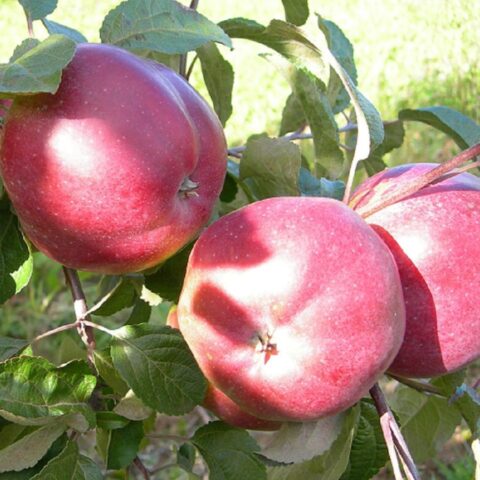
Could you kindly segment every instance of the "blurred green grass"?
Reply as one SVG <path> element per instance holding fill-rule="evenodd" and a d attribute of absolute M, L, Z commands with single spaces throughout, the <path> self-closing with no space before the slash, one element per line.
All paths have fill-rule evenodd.
<path fill-rule="evenodd" d="M 476 0 L 406 0 L 399 2 L 392 0 L 310 0 L 311 22 L 305 27 L 313 40 L 319 35 L 313 13 L 317 13 L 337 23 L 344 31 L 354 45 L 359 76 L 360 89 L 377 107 L 385 119 L 393 119 L 400 108 L 413 108 L 441 104 L 456 108 L 480 122 L 480 15 L 480 2 Z M 281 113 L 288 91 L 287 83 L 270 65 L 257 55 L 267 49 L 245 41 L 236 40 L 232 51 L 222 47 L 223 54 L 233 63 L 235 69 L 234 114 L 227 124 L 226 133 L 230 145 L 243 144 L 250 134 L 266 131 L 272 135 L 277 132 Z M 50 18 L 82 31 L 90 41 L 99 41 L 98 31 L 105 15 L 119 0 L 59 0 L 57 9 Z M 283 18 L 281 0 L 201 0 L 199 10 L 216 22 L 230 17 L 243 16 L 265 23 L 272 18 Z M 427 128 L 414 127 L 408 129 L 411 137 L 403 149 L 394 154 L 395 161 L 408 161 L 435 160 L 441 152 L 445 138 Z M 16 0 L 0 0 L 0 28 L 3 40 L 0 45 L 0 61 L 6 61 L 14 48 L 26 35 L 26 27 L 22 11 Z M 192 81 L 201 92 L 205 93 L 200 71 L 197 65 Z M 39 23 L 36 28 L 38 34 L 43 34 L 43 28 Z M 419 141 L 417 131 L 425 141 Z"/>

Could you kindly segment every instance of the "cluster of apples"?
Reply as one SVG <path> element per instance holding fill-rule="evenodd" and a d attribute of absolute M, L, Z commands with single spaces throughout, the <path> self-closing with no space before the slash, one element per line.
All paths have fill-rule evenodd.
<path fill-rule="evenodd" d="M 179 327 L 210 384 L 205 405 L 226 421 L 245 428 L 276 429 L 282 422 L 312 420 L 340 412 L 357 402 L 387 370 L 400 376 L 433 377 L 459 369 L 480 356 L 480 308 L 475 290 L 480 280 L 480 180 L 465 172 L 428 186 L 364 219 L 360 216 L 387 193 L 432 168 L 433 164 L 413 164 L 389 169 L 367 180 L 356 190 L 348 206 L 337 200 L 301 197 L 273 198 L 251 204 L 219 219 L 202 232 L 191 253 L 178 308 L 169 318 L 170 326 Z M 68 267 L 112 274 L 144 270 L 168 258 L 198 234 L 209 219 L 225 178 L 226 148 L 222 128 L 211 109 L 182 78 L 170 70 L 112 46 L 80 44 L 55 95 L 37 95 L 17 99 L 10 110 L 3 130 L 0 173 L 24 231 L 38 249 Z"/>

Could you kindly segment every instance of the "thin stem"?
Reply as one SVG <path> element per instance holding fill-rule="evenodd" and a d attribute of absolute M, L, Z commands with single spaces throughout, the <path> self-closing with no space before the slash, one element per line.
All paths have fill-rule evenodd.
<path fill-rule="evenodd" d="M 479 143 L 463 151 L 448 161 L 443 163 L 432 169 L 420 175 L 397 190 L 388 195 L 386 195 L 378 202 L 364 208 L 357 209 L 357 212 L 364 218 L 370 216 L 386 207 L 395 203 L 417 192 L 426 186 L 434 182 L 447 173 L 458 173 L 453 170 L 474 157 L 480 155 L 480 143 Z"/>
<path fill-rule="evenodd" d="M 179 67 L 179 74 L 185 78 L 188 82 L 189 75 L 187 73 L 187 61 L 188 53 L 185 53 L 180 56 Z M 196 10 L 198 6 L 199 0 L 192 0 L 189 7 L 192 10 Z"/>
<path fill-rule="evenodd" d="M 446 398 L 446 396 L 442 394 L 441 390 L 434 386 L 425 382 L 415 380 L 408 378 L 403 377 L 388 373 L 388 376 L 407 386 L 416 390 L 423 393 L 428 393 L 432 394 Z"/>
<path fill-rule="evenodd" d="M 133 463 L 138 470 L 140 471 L 143 476 L 145 480 L 150 480 L 150 473 L 146 468 L 138 456 L 133 460 Z"/>
<path fill-rule="evenodd" d="M 77 330 L 83 342 L 87 348 L 87 357 L 92 367 L 94 366 L 94 351 L 96 346 L 93 331 L 90 327 L 86 325 L 85 320 L 89 320 L 88 309 L 85 296 L 83 291 L 77 271 L 67 267 L 63 267 L 64 275 L 65 273 L 66 282 L 71 291 L 72 297 L 74 301 L 74 309 L 77 322 L 76 321 Z"/>
<path fill-rule="evenodd" d="M 199 58 L 198 54 L 197 56 L 196 54 L 195 56 L 191 62 L 189 67 L 186 73 L 186 78 L 188 82 L 190 78 L 193 71 L 194 66 L 196 62 Z"/>
<path fill-rule="evenodd" d="M 34 30 L 33 26 L 33 22 L 31 17 L 29 13 L 25 10 L 24 9 L 27 23 L 28 33 L 30 38 L 35 38 Z"/>
<path fill-rule="evenodd" d="M 153 433 L 147 435 L 148 438 L 166 440 L 174 441 L 180 443 L 190 442 L 190 438 L 185 436 L 174 435 L 168 434 L 163 434 Z"/>
<path fill-rule="evenodd" d="M 61 332 L 75 328 L 78 326 L 77 322 L 73 322 L 73 323 L 63 325 L 51 330 L 39 335 L 33 339 L 30 343 L 32 344 L 37 342 L 43 339 Z"/>
<path fill-rule="evenodd" d="M 397 424 L 395 418 L 388 405 L 382 391 L 377 382 L 370 390 L 370 394 L 374 402 L 379 415 L 383 433 L 392 463 L 394 469 L 395 479 L 402 479 L 401 473 L 395 472 L 395 468 L 399 467 L 395 448 L 400 456 L 408 478 L 414 480 L 420 480 L 420 476 L 403 437 Z"/>
<path fill-rule="evenodd" d="M 97 329 L 104 332 L 111 336 L 115 336 L 114 332 L 106 327 L 103 326 L 88 320 L 84 320 L 83 323 L 86 327 L 91 327 L 89 328 Z"/>

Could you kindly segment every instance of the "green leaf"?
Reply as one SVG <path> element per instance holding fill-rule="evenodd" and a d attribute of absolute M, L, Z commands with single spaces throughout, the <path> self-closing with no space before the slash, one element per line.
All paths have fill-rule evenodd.
<path fill-rule="evenodd" d="M 108 386 L 112 388 L 117 393 L 121 395 L 125 395 L 129 389 L 127 385 L 120 376 L 113 364 L 109 349 L 104 350 L 94 350 L 94 362 L 98 373 Z"/>
<path fill-rule="evenodd" d="M 479 142 L 480 142 L 480 125 L 465 115 L 453 109 L 443 106 L 436 106 L 432 107 L 415 109 L 406 109 L 399 112 L 399 119 L 406 121 L 418 121 L 429 125 L 443 132 L 451 137 L 461 149 L 465 149 Z"/>
<path fill-rule="evenodd" d="M 177 453 L 177 462 L 180 467 L 184 470 L 188 472 L 192 472 L 193 467 L 195 463 L 196 451 L 194 447 L 190 443 L 186 443 L 181 445 Z"/>
<path fill-rule="evenodd" d="M 123 428 L 129 424 L 129 420 L 118 414 L 114 412 L 108 411 L 97 411 L 96 414 L 96 427 L 105 430 L 113 430 Z"/>
<path fill-rule="evenodd" d="M 327 451 L 332 445 L 342 430 L 342 426 L 346 416 L 345 413 L 324 418 L 313 422 L 293 423 L 285 422 L 279 430 L 271 434 L 268 438 L 268 443 L 262 449 L 261 454 L 271 460 L 284 463 L 300 463 L 313 458 Z"/>
<path fill-rule="evenodd" d="M 14 62 L 28 52 L 40 44 L 39 40 L 35 38 L 28 38 L 24 40 L 23 40 L 21 44 L 16 47 L 14 51 L 9 60 L 9 64 Z"/>
<path fill-rule="evenodd" d="M 45 18 L 42 18 L 42 22 L 47 31 L 50 35 L 59 34 L 69 38 L 76 43 L 84 43 L 89 42 L 83 34 L 76 30 L 67 26 L 61 24 Z"/>
<path fill-rule="evenodd" d="M 370 402 L 362 401 L 360 405 L 361 407 L 361 414 L 356 432 L 353 441 L 349 460 L 349 464 L 345 473 L 341 476 L 341 480 L 368 480 L 374 476 L 386 463 L 388 459 L 388 451 L 384 439 L 377 412 L 375 408 Z"/>
<path fill-rule="evenodd" d="M 208 424 L 197 430 L 191 441 L 198 449 L 207 464 L 210 473 L 209 480 L 266 480 L 266 468 L 262 463 L 255 455 L 259 448 L 254 439 L 245 431 L 228 425 L 219 421 L 215 421 Z"/>
<path fill-rule="evenodd" d="M 31 277 L 33 269 L 33 260 L 29 246 L 25 240 L 19 228 L 17 217 L 7 210 L 2 210 L 0 213 L 0 304 L 4 302 L 17 293 L 25 286 L 27 285 Z"/>
<path fill-rule="evenodd" d="M 137 421 L 144 420 L 148 418 L 153 414 L 152 409 L 144 405 L 142 401 L 137 397 L 134 394 L 130 389 L 125 396 L 120 400 L 114 408 L 114 412 L 130 420 Z"/>
<path fill-rule="evenodd" d="M 286 20 L 290 23 L 300 26 L 304 24 L 307 20 L 309 16 L 308 0 L 282 0 L 283 5 L 285 12 Z"/>
<path fill-rule="evenodd" d="M 45 40 L 35 46 L 22 55 L 13 62 L 0 65 L 0 93 L 21 95 L 26 94 L 32 94 L 41 92 L 54 93 L 56 92 L 60 83 L 63 68 L 72 60 L 75 49 L 75 42 L 68 38 L 62 35 L 51 35 Z"/>
<path fill-rule="evenodd" d="M 449 397 L 449 404 L 458 410 L 465 420 L 472 433 L 473 436 L 477 436 L 480 432 L 480 396 L 475 389 L 464 383 L 465 376 L 465 371 L 460 371 L 451 374 L 442 376 L 434 379 L 431 383 L 440 389 L 443 394 Z"/>
<path fill-rule="evenodd" d="M 213 42 L 209 42 L 196 50 L 201 63 L 202 72 L 206 87 L 212 100 L 214 109 L 218 116 L 222 125 L 224 126 L 232 113 L 232 93 L 234 81 L 234 72 L 230 63 L 223 58 L 218 48 Z"/>
<path fill-rule="evenodd" d="M 103 476 L 99 468 L 93 461 L 79 453 L 77 444 L 69 441 L 63 451 L 57 456 L 48 462 L 46 466 L 37 474 L 30 478 L 32 480 L 101 480 Z"/>
<path fill-rule="evenodd" d="M 57 5 L 57 0 L 18 0 L 26 12 L 29 16 L 31 20 L 38 20 L 52 13 L 56 9 Z"/>
<path fill-rule="evenodd" d="M 339 27 L 334 23 L 318 16 L 318 24 L 326 38 L 329 49 L 352 80 L 353 84 L 357 86 L 357 72 L 355 64 L 353 46 Z M 343 85 L 342 81 L 334 69 L 331 67 L 327 90 L 329 99 L 334 113 L 336 114 L 347 108 L 350 103 L 350 98 Z"/>
<path fill-rule="evenodd" d="M 301 163 L 301 153 L 297 145 L 282 138 L 274 139 L 263 135 L 249 138 L 240 163 L 240 179 L 247 182 L 258 199 L 279 196 L 292 196 L 299 195 L 298 179 Z"/>
<path fill-rule="evenodd" d="M 11 424 L 3 428 L 0 432 L 0 472 L 11 471 L 18 471 L 32 467 L 38 463 L 44 456 L 56 439 L 60 437 L 66 429 L 66 425 L 59 423 L 52 423 L 39 427 L 29 427 L 15 424 Z"/>
<path fill-rule="evenodd" d="M 0 415 L 10 421 L 24 425 L 42 425 L 53 422 L 63 423 L 80 431 L 84 431 L 93 426 L 96 418 L 87 403 L 96 384 L 96 378 L 91 373 L 86 363 L 81 361 L 73 361 L 59 368 L 42 358 L 21 356 L 8 360 L 0 365 Z"/>
<path fill-rule="evenodd" d="M 148 324 L 141 324 L 132 326 L 126 326 L 113 332 L 115 337 L 112 343 L 111 351 L 113 362 L 119 373 L 136 395 L 146 405 L 159 412 L 171 415 L 180 415 L 186 413 L 202 402 L 206 392 L 206 381 L 186 343 L 178 330 L 163 326 L 156 326 Z"/>
<path fill-rule="evenodd" d="M 145 275 L 145 288 L 150 291 L 158 295 L 162 298 L 177 303 L 182 289 L 188 260 L 193 244 L 189 244 L 175 255 L 162 264 L 156 272 L 150 275 Z"/>
<path fill-rule="evenodd" d="M 403 143 L 405 132 L 403 121 L 398 120 L 396 121 L 389 122 L 384 125 L 384 139 L 382 143 L 372 151 L 368 158 L 363 161 L 362 164 L 369 176 L 373 176 L 374 174 L 384 170 L 387 166 L 383 160 L 383 156 L 393 150 L 400 147 Z M 353 148 L 356 142 L 357 137 L 356 130 L 348 131 L 347 133 L 346 143 Z"/>
<path fill-rule="evenodd" d="M 299 174 L 299 185 L 302 196 L 322 197 L 333 198 L 338 200 L 342 200 L 344 194 L 345 188 L 344 182 L 337 180 L 333 181 L 325 178 L 315 178 L 306 168 L 302 167 Z"/>
<path fill-rule="evenodd" d="M 268 476 L 269 480 L 312 480 L 316 479 L 329 480 L 338 480 L 341 476 L 347 467 L 352 443 L 359 417 L 360 408 L 356 405 L 347 412 L 340 433 L 329 449 L 324 453 L 309 460 L 302 463 L 281 467 L 273 467 L 269 468 Z"/>
<path fill-rule="evenodd" d="M 327 66 L 322 58 L 322 54 L 316 45 L 311 42 L 305 35 L 303 31 L 294 25 L 285 22 L 280 20 L 272 20 L 268 27 L 266 27 L 254 21 L 243 18 L 235 18 L 224 21 L 219 24 L 228 35 L 233 38 L 239 38 L 251 40 L 264 45 L 276 51 L 286 58 L 297 67 L 302 67 L 306 68 L 318 78 L 327 78 L 328 74 Z"/>
<path fill-rule="evenodd" d="M 287 99 L 282 114 L 282 118 L 280 128 L 279 135 L 282 136 L 290 132 L 294 132 L 304 126 L 307 122 L 302 106 L 298 99 L 296 97 L 294 93 L 291 93 Z"/>
<path fill-rule="evenodd" d="M 297 70 L 290 75 L 290 82 L 296 97 L 302 106 L 306 118 L 312 132 L 315 150 L 315 157 L 317 162 L 333 177 L 338 177 L 343 170 L 344 156 L 339 146 L 339 135 L 338 128 L 323 82 L 304 71 Z"/>
<path fill-rule="evenodd" d="M 238 179 L 229 172 L 227 172 L 222 190 L 220 196 L 220 201 L 227 203 L 231 202 L 235 199 L 238 192 Z"/>
<path fill-rule="evenodd" d="M 20 339 L 13 338 L 7 337 L 0 337 L 0 363 L 7 359 L 15 355 L 28 345 L 27 341 Z"/>
<path fill-rule="evenodd" d="M 126 0 L 108 13 L 99 32 L 102 42 L 117 45 L 130 50 L 147 50 L 170 54 L 182 54 L 195 49 L 211 41 L 222 43 L 231 48 L 231 41 L 221 28 L 196 11 L 188 8 L 173 0 Z"/>
<path fill-rule="evenodd" d="M 110 316 L 120 311 L 133 305 L 136 297 L 136 292 L 133 284 L 128 278 L 122 277 L 117 282 L 112 289 L 101 298 L 96 301 L 96 305 L 89 312 L 98 316 Z"/>
<path fill-rule="evenodd" d="M 450 438 L 461 419 L 460 413 L 449 405 L 448 400 L 434 396 L 427 396 L 407 387 L 399 386 L 391 400 L 391 407 L 400 419 L 401 429 L 415 461 L 421 463 L 435 456 L 438 449 Z"/>
<path fill-rule="evenodd" d="M 150 317 L 152 309 L 150 305 L 141 298 L 137 298 L 135 302 L 131 313 L 126 323 L 132 325 L 142 323 L 147 323 Z"/>
<path fill-rule="evenodd" d="M 356 87 L 355 83 L 342 64 L 342 57 L 338 52 L 329 48 L 322 48 L 322 55 L 338 76 L 349 96 L 354 107 L 357 120 L 358 129 L 357 140 L 353 162 L 354 164 L 368 157 L 372 150 L 382 143 L 384 136 L 383 124 L 380 115 L 373 105 Z M 322 20 L 319 16 L 319 25 L 321 25 Z"/>
<path fill-rule="evenodd" d="M 107 469 L 121 469 L 130 465 L 135 458 L 139 449 L 140 443 L 144 436 L 143 426 L 142 422 L 129 422 L 125 427 L 118 429 L 105 431 L 100 434 L 106 437 L 102 440 L 106 442 L 104 456 Z"/>

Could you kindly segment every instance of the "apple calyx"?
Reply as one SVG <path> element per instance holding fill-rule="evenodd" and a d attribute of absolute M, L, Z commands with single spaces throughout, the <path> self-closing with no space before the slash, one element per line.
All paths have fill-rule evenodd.
<path fill-rule="evenodd" d="M 420 175 L 412 181 L 407 183 L 396 190 L 392 190 L 392 192 L 384 195 L 380 201 L 364 208 L 355 208 L 364 196 L 360 196 L 356 199 L 349 202 L 349 206 L 357 212 L 362 218 L 366 218 L 383 209 L 416 193 L 427 186 L 438 181 L 443 180 L 444 175 L 452 176 L 462 172 L 460 171 L 456 172 L 455 169 L 464 163 L 480 155 L 480 142 L 461 152 L 451 159 Z"/>
<path fill-rule="evenodd" d="M 264 364 L 266 364 L 272 355 L 277 355 L 278 353 L 277 344 L 272 342 L 272 338 L 273 334 L 267 331 L 264 335 L 257 332 L 257 337 L 259 341 L 256 351 L 259 353 L 264 354 Z"/>
<path fill-rule="evenodd" d="M 187 198 L 190 197 L 197 197 L 198 195 L 199 194 L 195 191 L 199 188 L 199 183 L 191 180 L 187 175 L 183 181 L 179 189 L 179 193 L 183 195 L 183 196 Z"/>

